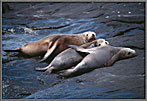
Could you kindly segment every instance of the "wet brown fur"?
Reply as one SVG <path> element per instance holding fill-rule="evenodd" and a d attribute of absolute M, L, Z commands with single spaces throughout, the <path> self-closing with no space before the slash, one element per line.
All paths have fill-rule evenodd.
<path fill-rule="evenodd" d="M 73 45 L 81 45 L 87 43 L 87 42 L 95 40 L 95 38 L 94 38 L 90 40 L 86 39 L 86 36 L 83 34 L 74 34 L 66 35 L 62 34 L 58 34 L 56 35 L 51 35 L 42 39 L 41 39 L 37 41 L 31 42 L 22 46 L 21 48 L 17 48 L 17 50 L 15 49 L 18 53 L 19 50 L 19 52 L 29 56 L 31 57 L 45 54 L 47 51 L 47 50 L 52 48 L 52 47 L 55 43 L 56 41 L 57 43 L 57 45 L 54 51 L 54 55 L 56 55 L 63 51 L 64 50 L 68 48 L 68 45 L 72 44 Z M 8 50 L 10 53 L 11 51 L 12 50 Z M 14 49 L 12 52 L 15 52 Z"/>

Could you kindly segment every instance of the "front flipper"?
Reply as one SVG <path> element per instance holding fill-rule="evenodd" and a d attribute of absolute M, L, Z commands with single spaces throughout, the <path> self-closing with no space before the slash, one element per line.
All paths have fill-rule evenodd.
<path fill-rule="evenodd" d="M 58 41 L 56 41 L 51 48 L 49 48 L 43 58 L 44 59 L 42 59 L 38 62 L 42 62 L 46 60 L 56 48 L 58 43 Z"/>
<path fill-rule="evenodd" d="M 74 45 L 68 45 L 69 47 L 79 52 L 87 53 L 91 53 L 94 52 L 90 49 L 84 49 L 83 47 Z"/>
<path fill-rule="evenodd" d="M 109 61 L 104 64 L 104 66 L 111 66 L 118 60 L 121 53 L 121 51 L 118 52 L 114 55 L 112 57 Z"/>

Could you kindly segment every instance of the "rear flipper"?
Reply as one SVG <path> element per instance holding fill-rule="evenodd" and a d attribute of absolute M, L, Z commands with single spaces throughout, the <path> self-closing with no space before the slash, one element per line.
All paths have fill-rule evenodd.
<path fill-rule="evenodd" d="M 39 71 L 45 71 L 49 68 L 51 67 L 49 66 L 42 68 L 37 68 L 34 70 Z"/>
<path fill-rule="evenodd" d="M 39 71 L 45 71 L 49 73 L 50 74 L 53 72 L 54 68 L 53 66 L 46 66 L 48 67 L 41 68 L 37 68 L 34 70 Z"/>
<path fill-rule="evenodd" d="M 21 48 L 15 48 L 17 49 L 9 50 L 3 50 L 6 52 L 20 52 L 21 50 Z"/>
<path fill-rule="evenodd" d="M 72 76 L 72 73 L 73 69 L 69 69 L 67 70 L 63 70 L 59 72 L 58 71 L 59 76 L 67 78 Z"/>

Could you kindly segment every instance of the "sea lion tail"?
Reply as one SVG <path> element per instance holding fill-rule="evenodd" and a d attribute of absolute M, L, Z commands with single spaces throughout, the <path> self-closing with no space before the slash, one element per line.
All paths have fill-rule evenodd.
<path fill-rule="evenodd" d="M 7 49 L 3 51 L 8 52 L 20 52 L 21 49 L 19 48 L 18 48 L 11 50 L 7 50 Z"/>

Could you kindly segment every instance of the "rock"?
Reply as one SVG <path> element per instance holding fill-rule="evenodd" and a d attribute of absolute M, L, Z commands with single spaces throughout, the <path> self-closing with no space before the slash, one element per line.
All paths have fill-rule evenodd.
<path fill-rule="evenodd" d="M 109 41 L 111 45 L 116 46 L 129 47 L 136 50 L 138 56 L 123 60 L 117 61 L 113 66 L 101 68 L 96 69 L 88 73 L 78 76 L 67 79 L 59 79 L 57 74 L 48 75 L 48 72 L 37 72 L 33 69 L 37 67 L 37 66 L 41 67 L 47 66 L 46 62 L 45 64 L 38 63 L 38 60 L 34 58 L 28 59 L 22 59 L 18 57 L 18 59 L 13 57 L 9 58 L 11 54 L 3 53 L 3 84 L 3 98 L 18 98 L 33 99 L 68 98 L 82 98 L 86 99 L 109 98 L 132 98 L 141 99 L 145 98 L 145 3 L 141 2 L 129 3 L 101 3 L 92 2 L 88 3 L 5 3 L 5 6 L 3 14 L 3 24 L 7 26 L 3 29 L 2 44 L 3 48 L 9 47 L 10 48 L 15 48 L 14 45 L 18 46 L 27 42 L 37 40 L 50 34 L 66 34 L 70 34 L 82 32 L 90 30 L 97 33 L 97 38 L 104 38 Z M 23 28 L 33 28 L 33 27 L 40 30 L 33 30 L 29 33 L 26 33 Z M 12 28 L 16 30 L 13 33 L 8 30 Z M 46 30 L 43 28 L 51 28 L 53 27 L 58 29 L 52 29 Z M 34 36 L 36 32 L 39 36 Z"/>
<path fill-rule="evenodd" d="M 56 87 L 49 88 L 35 93 L 23 99 L 49 99 L 47 98 L 54 99 L 93 99 L 110 98 L 134 98 L 134 95 L 130 92 L 122 92 L 121 89 L 115 89 L 100 87 L 92 85 L 88 85 L 87 83 L 79 84 L 81 83 L 68 83 L 70 82 L 62 84 L 56 86 Z M 117 95 L 116 93 L 117 91 Z"/>
<path fill-rule="evenodd" d="M 57 86 L 53 87 L 43 90 L 31 95 L 31 96 L 26 97 L 26 99 L 30 99 L 57 98 L 83 98 L 87 98 L 85 99 L 92 98 L 140 98 L 144 98 L 144 89 L 145 83 L 144 85 L 145 75 L 145 65 L 144 67 L 145 62 L 144 43 L 144 33 L 139 33 L 132 36 L 120 36 L 112 38 L 107 39 L 112 45 L 117 46 L 126 46 L 131 47 L 135 49 L 138 55 L 136 57 L 128 59 L 117 61 L 113 66 L 96 69 L 91 72 L 83 74 L 83 75 L 76 77 L 71 78 L 67 80 L 65 80 L 65 83 L 56 85 Z M 63 93 L 56 93 L 59 89 L 63 89 L 60 91 Z M 81 92 L 82 96 L 77 95 Z M 109 94 L 109 97 L 104 95 Z M 77 82 L 77 80 L 79 80 L 82 82 Z M 81 83 L 85 84 L 83 85 L 79 84 Z M 91 89 L 97 89 L 96 91 Z M 100 93 L 98 89 L 102 89 L 100 91 Z M 73 83 L 74 87 L 71 86 Z M 80 87 L 85 87 L 83 88 L 78 88 Z M 87 93 L 87 94 L 84 93 L 88 92 Z M 114 95 L 117 94 L 119 95 Z"/>

